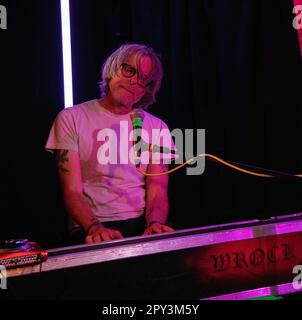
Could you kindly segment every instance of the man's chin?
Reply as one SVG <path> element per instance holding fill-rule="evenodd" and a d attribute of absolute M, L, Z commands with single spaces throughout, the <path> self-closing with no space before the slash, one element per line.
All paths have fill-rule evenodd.
<path fill-rule="evenodd" d="M 120 95 L 115 99 L 118 104 L 122 107 L 122 106 L 126 107 L 133 106 L 136 102 L 133 98 L 133 96 L 130 97 L 130 92 L 129 95 L 127 94 Z"/>
<path fill-rule="evenodd" d="M 133 105 L 131 101 L 128 101 L 124 99 L 116 99 L 116 105 L 117 107 L 125 109 L 132 108 L 132 104 Z"/>

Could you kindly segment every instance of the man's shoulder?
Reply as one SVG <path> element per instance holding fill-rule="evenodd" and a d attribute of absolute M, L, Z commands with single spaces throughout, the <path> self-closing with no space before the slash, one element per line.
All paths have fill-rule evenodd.
<path fill-rule="evenodd" d="M 82 112 L 86 112 L 94 109 L 95 107 L 96 100 L 89 100 L 91 101 L 87 101 L 80 103 L 68 108 L 66 108 L 60 111 L 59 115 L 64 117 L 65 115 L 66 117 L 70 116 L 72 117 L 82 113 Z"/>
<path fill-rule="evenodd" d="M 92 110 L 96 108 L 97 100 L 95 99 L 87 101 L 83 102 L 82 102 L 73 106 L 73 107 L 67 109 L 73 110 L 73 112 L 87 111 Z"/>

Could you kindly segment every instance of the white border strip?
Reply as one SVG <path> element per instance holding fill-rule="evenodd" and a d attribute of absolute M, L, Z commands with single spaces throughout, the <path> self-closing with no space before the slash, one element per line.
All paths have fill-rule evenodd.
<path fill-rule="evenodd" d="M 302 292 L 302 289 L 294 289 L 293 284 L 294 283 L 287 283 L 269 287 L 258 288 L 256 289 L 239 292 L 213 297 L 202 299 L 203 300 L 245 300 L 254 299 L 272 296 L 279 296 L 296 293 Z"/>
<path fill-rule="evenodd" d="M 61 0 L 61 17 L 62 39 L 63 61 L 64 87 L 64 104 L 66 108 L 73 106 L 73 93 L 72 72 L 72 65 L 71 46 L 71 42 L 70 19 L 70 13 L 69 0 Z"/>

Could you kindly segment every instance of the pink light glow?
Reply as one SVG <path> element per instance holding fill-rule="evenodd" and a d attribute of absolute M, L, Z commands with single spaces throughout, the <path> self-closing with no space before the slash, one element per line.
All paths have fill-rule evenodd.
<path fill-rule="evenodd" d="M 299 15 L 300 15 L 300 17 L 297 22 L 300 28 L 298 30 L 299 41 L 300 45 L 301 55 L 302 57 L 302 25 L 301 27 L 302 23 L 302 13 L 300 9 L 298 12 L 296 10 L 296 14 Z M 302 8 L 302 0 L 294 0 L 294 4 L 295 8 L 297 6 L 301 6 Z"/>

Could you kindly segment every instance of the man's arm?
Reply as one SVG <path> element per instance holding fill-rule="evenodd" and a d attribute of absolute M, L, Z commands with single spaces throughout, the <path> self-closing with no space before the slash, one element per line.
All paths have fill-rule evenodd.
<path fill-rule="evenodd" d="M 168 193 L 168 175 L 161 176 L 152 176 L 146 178 L 146 218 L 147 228 L 143 234 L 150 234 L 157 233 L 175 231 L 170 227 L 165 225 L 167 221 L 169 208 Z M 148 173 L 154 174 L 163 172 L 168 171 L 168 166 L 164 164 L 148 164 Z"/>
<path fill-rule="evenodd" d="M 60 182 L 62 189 L 64 202 L 67 210 L 76 222 L 78 222 L 86 233 L 86 243 L 90 243 L 122 238 L 122 236 L 119 231 L 106 228 L 100 223 L 87 203 L 83 195 L 83 189 L 79 156 L 78 152 L 66 150 L 55 150 L 55 158 L 57 166 Z"/>

